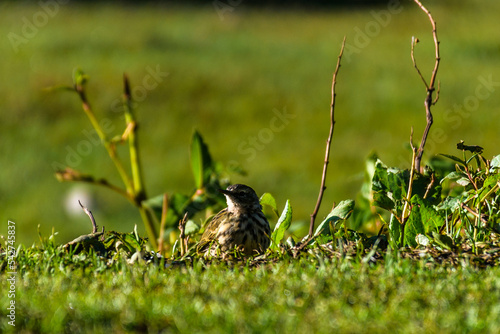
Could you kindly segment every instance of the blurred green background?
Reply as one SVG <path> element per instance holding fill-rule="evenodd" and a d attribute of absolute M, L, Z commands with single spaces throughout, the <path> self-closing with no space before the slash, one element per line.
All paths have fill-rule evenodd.
<path fill-rule="evenodd" d="M 71 84 L 72 69 L 79 66 L 89 75 L 88 96 L 98 117 L 113 121 L 108 136 L 121 133 L 124 124 L 117 101 L 121 98 L 123 73 L 128 72 L 137 104 L 146 188 L 149 196 L 174 192 L 191 193 L 193 185 L 189 164 L 189 144 L 194 128 L 201 132 L 215 160 L 227 164 L 236 161 L 248 172 L 248 176 L 232 175 L 231 181 L 251 185 L 260 194 L 270 191 L 276 198 L 281 209 L 288 198 L 293 206 L 295 224 L 308 221 L 317 198 L 329 125 L 330 84 L 343 36 L 347 35 L 347 45 L 337 85 L 336 127 L 333 140 L 326 193 L 318 219 L 326 215 L 334 202 L 355 197 L 363 180 L 364 160 L 374 150 L 387 165 L 409 167 L 410 155 L 408 144 L 411 125 L 415 130 L 415 140 L 419 142 L 425 123 L 423 103 L 425 90 L 410 61 L 410 44 L 412 35 L 421 39 L 416 48 L 417 61 L 427 79 L 434 63 L 434 48 L 429 20 L 410 0 L 390 5 L 315 9 L 249 8 L 244 3 L 218 12 L 211 3 L 194 7 L 175 7 L 168 5 L 59 4 L 54 7 L 31 4 L 4 3 L 0 5 L 0 55 L 0 133 L 1 139 L 0 172 L 0 234 L 6 233 L 8 219 L 17 222 L 17 241 L 28 244 L 37 240 L 37 224 L 44 236 L 54 228 L 59 234 L 58 240 L 63 243 L 91 230 L 88 218 L 80 209 L 69 209 L 80 198 L 93 212 L 100 226 L 125 232 L 131 231 L 135 223 L 144 232 L 139 215 L 128 202 L 109 190 L 59 182 L 54 177 L 54 166 L 71 164 L 74 169 L 119 183 L 119 179 L 104 149 L 88 140 L 92 127 L 81 109 L 77 96 L 68 92 L 47 93 L 44 88 L 60 84 Z M 500 50 L 499 1 L 425 1 L 437 21 L 442 60 L 438 76 L 441 82 L 440 100 L 434 108 L 435 122 L 431 131 L 424 160 L 438 153 L 456 153 L 455 144 L 459 141 L 484 146 L 486 158 L 499 153 L 498 140 L 500 117 Z M 277 112 L 291 115 L 283 124 L 275 119 Z M 68 153 L 87 150 L 68 159 Z"/>

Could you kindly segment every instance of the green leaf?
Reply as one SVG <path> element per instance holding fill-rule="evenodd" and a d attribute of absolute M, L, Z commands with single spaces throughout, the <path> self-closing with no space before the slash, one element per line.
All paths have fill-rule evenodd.
<path fill-rule="evenodd" d="M 260 200 L 260 204 L 263 206 L 267 206 L 271 208 L 274 213 L 275 213 L 277 217 L 279 214 L 278 209 L 277 211 L 277 206 L 275 198 L 269 193 L 265 193 L 261 196 Z"/>
<path fill-rule="evenodd" d="M 437 211 L 435 207 L 430 204 L 429 201 L 417 195 L 416 194 L 413 198 L 412 202 L 414 206 L 417 205 L 419 206 L 422 223 L 427 234 L 434 230 L 438 230 L 441 226 L 445 224 L 445 221 L 442 215 Z"/>
<path fill-rule="evenodd" d="M 285 233 L 290 226 L 292 218 L 292 208 L 288 199 L 285 205 L 285 207 L 276 225 L 271 237 L 272 242 L 271 249 L 276 250 L 278 249 L 278 246 L 283 239 Z"/>
<path fill-rule="evenodd" d="M 500 182 L 500 174 L 489 174 L 483 184 L 483 189 L 486 188 L 491 189 L 492 186 L 496 185 L 499 180 Z"/>
<path fill-rule="evenodd" d="M 453 212 L 457 209 L 460 208 L 461 199 L 458 197 L 448 196 L 437 206 L 438 210 L 443 210 L 446 212 L 447 210 L 451 210 L 449 211 Z"/>
<path fill-rule="evenodd" d="M 331 235 L 330 226 L 330 222 L 335 229 L 336 224 L 341 221 L 348 219 L 354 209 L 355 201 L 353 200 L 344 200 L 337 205 L 317 228 L 314 234 L 315 237 L 322 235 Z"/>
<path fill-rule="evenodd" d="M 403 246 L 409 246 L 413 247 L 417 246 L 416 237 L 419 234 L 424 234 L 425 232 L 424 225 L 423 227 L 422 220 L 418 208 L 413 208 L 409 217 L 405 225 L 404 229 Z"/>
<path fill-rule="evenodd" d="M 416 237 L 416 241 L 418 245 L 427 246 L 429 245 L 430 241 L 428 237 L 423 234 L 418 234 Z"/>
<path fill-rule="evenodd" d="M 456 172 L 451 172 L 446 175 L 441 181 L 442 182 L 447 179 L 454 180 L 458 179 L 462 177 L 463 177 L 463 173 L 461 173 L 454 171 Z"/>
<path fill-rule="evenodd" d="M 291 248 L 295 247 L 296 245 L 296 243 L 294 239 L 292 239 L 294 238 L 290 236 L 286 241 L 286 244 Z"/>
<path fill-rule="evenodd" d="M 213 166 L 212 159 L 209 152 L 208 147 L 204 142 L 200 134 L 196 131 L 195 131 L 192 138 L 190 154 L 192 172 L 195 180 L 195 185 L 197 189 L 202 189 L 210 181 L 210 177 L 213 171 Z"/>
<path fill-rule="evenodd" d="M 465 161 L 455 156 L 446 154 L 438 154 L 440 155 L 448 158 L 460 164 L 465 166 L 466 165 Z"/>
<path fill-rule="evenodd" d="M 484 182 L 482 187 L 478 190 L 477 195 L 478 193 L 477 201 L 482 202 L 488 197 L 492 195 L 496 196 L 498 189 L 496 191 L 492 189 L 497 186 L 499 180 L 500 182 L 500 174 L 489 174 L 486 178 Z M 477 205 L 477 203 L 475 200 L 475 204 Z"/>
<path fill-rule="evenodd" d="M 192 220 L 188 220 L 185 227 L 185 234 L 188 235 L 194 235 L 198 233 L 201 227 Z"/>
<path fill-rule="evenodd" d="M 493 157 L 490 163 L 490 172 L 494 173 L 495 169 L 500 169 L 500 155 L 498 155 Z"/>
<path fill-rule="evenodd" d="M 375 172 L 372 180 L 373 200 L 374 205 L 395 213 L 399 216 L 401 214 L 408 185 L 410 174 L 409 170 L 402 170 L 395 168 L 387 168 L 379 159 L 375 166 Z"/>
<path fill-rule="evenodd" d="M 141 250 L 142 246 L 145 242 L 145 240 L 140 238 L 138 240 L 137 237 L 138 237 L 135 232 L 126 233 L 122 233 L 113 231 L 110 231 L 104 243 L 107 249 L 121 249 L 128 253 L 129 255 L 137 251 Z"/>
<path fill-rule="evenodd" d="M 470 184 L 470 180 L 468 178 L 464 177 L 461 178 L 457 180 L 456 179 L 456 183 L 460 185 L 465 187 L 466 186 Z"/>
<path fill-rule="evenodd" d="M 195 185 L 197 189 L 202 189 L 203 185 L 203 162 L 202 145 L 202 141 L 201 137 L 197 131 L 195 131 L 192 138 L 190 156 L 192 172 L 194 177 Z"/>
<path fill-rule="evenodd" d="M 402 227 L 401 223 L 397 220 L 393 213 L 392 213 L 389 223 L 389 232 L 391 247 L 394 249 L 398 249 L 401 245 L 402 247 Z"/>
<path fill-rule="evenodd" d="M 433 240 L 436 244 L 445 249 L 452 250 L 454 247 L 453 240 L 447 235 L 443 235 L 436 232 L 432 232 Z"/>
<path fill-rule="evenodd" d="M 404 241 L 402 245 L 417 246 L 416 236 L 419 234 L 428 234 L 437 230 L 445 223 L 444 219 L 436 209 L 425 199 L 418 195 L 414 195 L 411 201 L 412 207 L 410 215 L 407 220 L 404 229 Z"/>
<path fill-rule="evenodd" d="M 75 86 L 84 86 L 87 82 L 89 78 L 80 68 L 76 68 L 73 73 L 73 82 Z"/>
<path fill-rule="evenodd" d="M 476 158 L 481 155 L 479 153 L 475 153 L 465 162 L 468 164 L 475 158 Z"/>
<path fill-rule="evenodd" d="M 425 195 L 427 203 L 434 205 L 438 205 L 441 201 L 441 193 L 442 187 L 440 182 L 435 182 L 429 190 L 428 188 L 432 181 L 432 177 L 429 175 L 423 175 L 417 173 L 414 177 L 412 192 L 412 196 L 415 195 L 419 195 L 422 199 Z"/>
<path fill-rule="evenodd" d="M 380 192 L 374 192 L 373 195 L 373 203 L 374 205 L 392 212 L 392 211 L 395 207 L 395 203 L 394 202 L 388 195 L 388 194 L 382 191 L 378 191 Z"/>
<path fill-rule="evenodd" d="M 373 201 L 374 205 L 387 210 L 399 217 L 401 216 L 406 199 L 411 174 L 409 170 L 403 170 L 396 168 L 388 168 L 380 160 L 376 163 L 374 176 L 372 181 Z M 437 204 L 440 200 L 441 186 L 438 181 L 428 190 L 429 185 L 432 181 L 431 176 L 427 175 L 423 175 L 416 173 L 413 180 L 412 195 L 419 194 L 422 198 L 427 192 L 427 197 L 433 204 Z"/>

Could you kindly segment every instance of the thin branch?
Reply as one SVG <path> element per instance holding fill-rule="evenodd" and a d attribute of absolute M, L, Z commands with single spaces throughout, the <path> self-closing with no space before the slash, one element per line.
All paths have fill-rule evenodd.
<path fill-rule="evenodd" d="M 430 180 L 428 187 L 427 185 L 426 191 L 424 195 L 423 199 L 426 199 L 436 180 L 434 172 L 432 172 L 431 177 L 431 182 Z"/>
<path fill-rule="evenodd" d="M 438 88 L 435 99 L 433 99 L 433 95 L 436 90 L 435 86 L 437 74 L 440 62 L 439 42 L 437 34 L 436 23 L 431 14 L 423 5 L 419 0 L 413 0 L 427 15 L 432 25 L 432 31 L 435 48 L 435 64 L 431 76 L 429 84 L 427 84 L 416 64 L 414 56 L 414 46 L 419 40 L 413 37 L 412 42 L 411 55 L 414 66 L 425 85 L 427 93 L 425 99 L 426 121 L 426 125 L 416 157 L 415 170 L 420 173 L 420 165 L 429 131 L 433 123 L 433 118 L 431 110 L 431 106 L 438 102 L 440 85 L 438 81 Z"/>
<path fill-rule="evenodd" d="M 463 203 L 461 203 L 460 206 L 463 210 L 464 209 L 473 215 L 477 218 L 480 219 L 483 224 L 487 224 L 488 222 L 488 220 L 483 216 L 485 215 L 481 215 L 477 212 L 467 206 Z"/>
<path fill-rule="evenodd" d="M 84 206 L 83 205 L 80 201 L 79 199 L 78 202 L 79 204 L 83 210 L 89 217 L 91 221 L 93 227 L 92 231 L 92 235 L 93 234 L 97 233 L 98 229 L 98 225 L 97 225 L 92 213 L 89 209 Z"/>
<path fill-rule="evenodd" d="M 432 105 L 434 105 L 438 102 L 439 98 L 440 91 L 441 87 L 441 84 L 439 80 L 438 81 L 438 87 L 436 91 L 436 96 L 434 100 L 432 101 Z"/>
<path fill-rule="evenodd" d="M 416 63 L 416 61 L 414 55 L 414 48 L 417 43 L 419 43 L 419 39 L 413 36 L 412 35 L 411 50 L 411 57 L 413 65 L 423 82 L 427 89 L 429 88 L 429 87 L 425 79 L 421 73 Z"/>
<path fill-rule="evenodd" d="M 334 130 L 335 122 L 334 117 L 334 113 L 336 97 L 335 89 L 336 85 L 336 78 L 340 68 L 341 60 L 344 50 L 345 45 L 346 37 L 344 36 L 340 53 L 338 57 L 336 68 L 333 74 L 332 84 L 331 91 L 331 98 L 330 121 L 330 129 L 329 134 L 326 145 L 326 149 L 320 189 L 316 205 L 312 214 L 311 213 L 311 218 L 309 232 L 309 237 L 313 237 L 313 232 L 315 220 L 319 210 L 324 192 L 326 188 L 325 184 L 326 182 L 327 166 L 328 168 L 330 150 L 331 142 Z"/>
<path fill-rule="evenodd" d="M 134 200 L 129 193 L 125 190 L 108 182 L 106 179 L 97 179 L 90 175 L 81 173 L 67 166 L 64 170 L 56 171 L 54 176 L 61 182 L 83 182 L 105 187 L 109 189 L 118 193 L 126 198 L 134 204 Z"/>
<path fill-rule="evenodd" d="M 410 140 L 410 144 L 412 151 L 412 167 L 410 173 L 409 183 L 407 193 L 407 195 L 401 217 L 400 223 L 404 226 L 409 215 L 409 213 L 407 218 L 407 211 L 411 201 L 412 191 L 414 176 L 416 157 L 417 150 L 413 143 L 413 126 L 411 129 Z"/>

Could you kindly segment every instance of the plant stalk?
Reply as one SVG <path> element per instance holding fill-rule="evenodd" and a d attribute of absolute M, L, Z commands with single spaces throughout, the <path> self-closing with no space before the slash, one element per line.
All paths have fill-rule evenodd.
<path fill-rule="evenodd" d="M 134 116 L 132 102 L 132 97 L 128 77 L 125 73 L 124 78 L 124 112 L 126 124 L 126 136 L 128 140 L 133 186 L 134 204 L 138 207 L 150 241 L 154 249 L 157 250 L 158 246 L 158 235 L 154 224 L 154 220 L 148 210 L 144 207 L 143 202 L 147 197 L 144 186 L 138 142 L 137 132 L 137 123 Z"/>
<path fill-rule="evenodd" d="M 412 39 L 411 54 L 412 61 L 414 66 L 423 82 L 426 87 L 426 97 L 424 102 L 426 113 L 426 125 L 419 148 L 418 149 L 415 164 L 415 169 L 419 174 L 421 169 L 420 167 L 426 141 L 431 127 L 433 123 L 433 116 L 431 110 L 431 106 L 436 104 L 439 98 L 439 81 L 437 92 L 435 87 L 437 74 L 440 62 L 439 40 L 437 34 L 436 23 L 431 14 L 423 4 L 418 0 L 413 1 L 427 14 L 432 26 L 432 31 L 435 47 L 435 62 L 431 77 L 429 84 L 428 85 L 417 66 L 414 55 L 414 47 L 419 40 L 415 38 Z M 433 99 L 434 92 L 436 92 L 436 98 Z"/>
<path fill-rule="evenodd" d="M 330 127 L 329 134 L 327 139 L 325 157 L 323 168 L 321 183 L 320 189 L 316 205 L 313 212 L 311 216 L 309 232 L 309 237 L 312 238 L 313 237 L 313 233 L 315 221 L 317 215 L 321 204 L 324 192 L 326 188 L 325 183 L 326 183 L 327 167 L 328 169 L 331 142 L 334 130 L 335 122 L 334 117 L 334 113 L 336 97 L 335 89 L 336 85 L 336 78 L 340 68 L 341 59 L 343 54 L 345 45 L 346 37 L 344 36 L 340 53 L 338 57 L 336 68 L 333 74 L 331 93 L 330 123 Z"/>
<path fill-rule="evenodd" d="M 143 180 L 143 176 L 139 151 L 138 146 L 138 140 L 136 132 L 137 130 L 137 123 L 134 116 L 133 111 L 131 94 L 129 82 L 127 75 L 124 75 L 124 111 L 127 128 L 131 127 L 128 133 L 129 151 L 130 157 L 133 186 L 135 198 L 139 205 L 146 197 Z"/>
<path fill-rule="evenodd" d="M 117 155 L 114 146 L 107 139 L 105 134 L 96 118 L 94 113 L 91 108 L 86 96 L 85 91 L 82 85 L 76 85 L 75 89 L 79 96 L 82 103 L 82 107 L 85 113 L 86 114 L 104 146 L 107 151 L 117 170 L 126 188 L 128 194 L 133 194 L 133 187 L 128 175 L 123 166 Z"/>

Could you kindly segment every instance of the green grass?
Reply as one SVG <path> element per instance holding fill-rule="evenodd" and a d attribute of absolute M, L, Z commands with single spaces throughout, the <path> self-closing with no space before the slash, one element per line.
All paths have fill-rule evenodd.
<path fill-rule="evenodd" d="M 17 258 L 18 268 L 15 303 L 16 307 L 16 330 L 7 324 L 5 307 L 1 308 L 0 330 L 4 333 L 24 331 L 42 333 L 69 332 L 74 333 L 169 332 L 308 333 L 497 333 L 500 329 L 500 271 L 499 266 L 476 270 L 463 259 L 457 267 L 436 265 L 423 258 L 419 261 L 405 260 L 396 255 L 387 254 L 375 264 L 369 265 L 353 259 L 306 255 L 298 259 L 282 258 L 279 262 L 247 265 L 240 263 L 229 265 L 221 263 L 207 264 L 197 259 L 192 266 L 174 265 L 165 269 L 159 264 L 136 262 L 131 265 L 123 255 L 115 254 L 105 258 L 90 254 L 70 255 L 49 245 L 44 248 L 23 249 Z M 1 292 L 9 289 L 4 258 L 0 262 L 2 270 L 0 284 Z M 1 305 L 8 305 L 11 299 L 3 292 L 0 297 Z"/>
<path fill-rule="evenodd" d="M 332 11 L 328 12 L 260 11 L 239 7 L 222 22 L 212 8 L 120 7 L 101 5 L 82 7 L 69 4 L 60 7 L 58 13 L 15 53 L 7 39 L 1 44 L 0 125 L 2 144 L 0 184 L 1 222 L 11 218 L 18 223 L 18 241 L 29 244 L 36 240 L 36 225 L 46 234 L 54 225 L 65 241 L 87 231 L 87 217 L 80 211 L 76 216 L 66 213 L 64 202 L 74 185 L 58 183 L 53 176 L 53 162 L 65 163 L 68 148 L 76 149 L 91 128 L 74 95 L 42 92 L 46 86 L 70 83 L 73 68 L 79 66 L 90 75 L 89 97 L 98 115 L 116 121 L 110 135 L 120 134 L 123 124 L 112 104 L 121 95 L 121 75 L 127 71 L 133 86 L 141 85 L 149 66 L 169 73 L 168 77 L 139 102 L 140 140 L 144 148 L 145 182 L 150 196 L 168 192 L 191 192 L 193 184 L 189 169 L 189 140 L 194 128 L 199 129 L 209 145 L 214 158 L 225 163 L 235 160 L 249 172 L 247 177 L 232 175 L 232 181 L 250 184 L 258 193 L 271 192 L 282 207 L 288 198 L 294 207 L 294 226 L 308 219 L 317 197 L 327 132 L 331 76 L 343 35 L 351 45 L 356 41 L 356 27 L 362 30 L 374 19 L 370 11 L 384 8 Z M 411 126 L 415 127 L 415 138 L 419 139 L 424 126 L 423 101 L 425 90 L 411 65 L 409 54 L 411 35 L 418 36 L 422 42 L 417 46 L 417 58 L 425 75 L 429 74 L 433 54 L 429 21 L 415 6 L 405 2 L 403 12 L 392 16 L 389 24 L 358 53 L 345 58 L 339 75 L 335 133 L 326 196 L 319 217 L 325 217 L 333 202 L 354 197 L 361 183 L 365 157 L 375 149 L 389 166 L 410 161 L 407 143 Z M 439 152 L 452 153 L 459 139 L 483 146 L 487 157 L 497 153 L 500 96 L 497 87 L 474 111 L 455 122 L 447 119 L 454 115 L 445 112 L 475 92 L 479 77 L 492 76 L 494 82 L 499 82 L 497 13 L 500 6 L 495 2 L 470 1 L 461 5 L 429 4 L 437 21 L 442 50 L 442 64 L 439 74 L 442 85 L 441 98 L 435 109 L 435 124 L 431 131 L 426 158 Z M 89 189 L 93 202 L 87 203 L 101 225 L 126 232 L 141 219 L 127 202 L 104 189 Z M 259 150 L 254 159 L 237 148 L 270 124 L 274 108 L 292 113 L 296 117 Z M 103 148 L 95 146 L 74 168 L 115 181 L 119 180 Z M 31 20 L 39 6 L 2 4 L 2 11 L 9 14 L 0 22 L 0 36 L 22 32 L 24 17 Z M 445 135 L 435 138 L 436 129 L 441 129 Z"/>
<path fill-rule="evenodd" d="M 374 264 L 364 263 L 360 257 L 327 257 L 313 248 L 296 260 L 284 254 L 274 260 L 232 264 L 195 262 L 189 266 L 133 263 L 122 252 L 99 258 L 95 253 L 71 255 L 45 241 L 43 246 L 24 247 L 36 240 L 38 223 L 44 236 L 54 226 L 61 244 L 89 231 L 88 217 L 79 209 L 75 216 L 65 212 L 65 201 L 74 185 L 55 181 L 53 163 L 65 163 L 68 148 L 76 150 L 91 129 L 75 95 L 42 91 L 49 86 L 71 83 L 72 70 L 79 65 L 90 77 L 89 98 L 99 118 L 113 120 L 109 135 L 121 134 L 124 125 L 114 102 L 121 97 L 121 76 L 127 71 L 133 88 L 143 86 L 150 67 L 169 74 L 144 96 L 137 95 L 147 194 L 182 192 L 188 194 L 195 187 L 189 168 L 189 143 L 194 128 L 201 132 L 214 158 L 224 163 L 237 161 L 249 172 L 248 176 L 231 175 L 231 181 L 250 184 L 260 194 L 268 191 L 276 197 L 280 211 L 289 198 L 295 213 L 291 228 L 303 234 L 300 222 L 307 221 L 316 201 L 328 127 L 331 76 L 343 36 L 354 46 L 359 29 L 363 31 L 381 8 L 325 11 L 251 10 L 242 5 L 222 21 L 210 5 L 204 8 L 134 7 L 95 4 L 90 6 L 65 5 L 16 53 L 7 38 L 11 32 L 21 34 L 24 23 L 41 9 L 36 5 L 3 4 L 0 8 L 6 14 L 0 22 L 0 34 L 5 40 L 0 46 L 0 133 L 2 144 L 0 183 L 0 221 L 15 220 L 18 269 L 16 291 L 16 329 L 7 324 L 9 277 L 5 252 L 0 258 L 0 332 L 162 332 L 449 333 L 496 333 L 500 331 L 500 273 L 498 265 L 479 269 L 474 267 L 484 259 L 499 254 L 495 244 L 479 245 L 478 262 L 466 260 L 471 253 L 461 254 L 454 266 L 424 257 L 406 259 L 388 252 Z M 344 57 L 337 87 L 336 123 L 326 195 L 318 220 L 323 220 L 334 202 L 355 197 L 363 180 L 364 160 L 375 149 L 387 165 L 409 167 L 410 155 L 407 145 L 411 125 L 418 141 L 424 126 L 424 88 L 411 65 L 409 52 L 411 36 L 418 36 L 417 60 L 427 77 L 434 61 L 428 18 L 407 1 L 402 12 L 391 16 L 391 21 L 358 52 Z M 456 154 L 455 145 L 459 140 L 484 147 L 487 159 L 498 153 L 499 96 L 497 83 L 500 79 L 498 14 L 500 3 L 473 0 L 464 3 L 444 2 L 428 4 L 437 22 L 443 61 L 438 75 L 443 85 L 424 160 L 438 153 Z M 105 189 L 90 189 L 84 204 L 92 210 L 99 224 L 109 230 L 130 231 L 141 219 L 128 202 Z M 118 179 L 103 147 L 91 146 L 91 152 L 72 167 L 117 183 Z M 250 158 L 248 142 L 271 124 L 274 109 L 285 110 L 295 116 Z M 476 96 L 482 79 L 490 77 L 494 84 L 475 109 L 458 116 L 452 109 Z"/>

